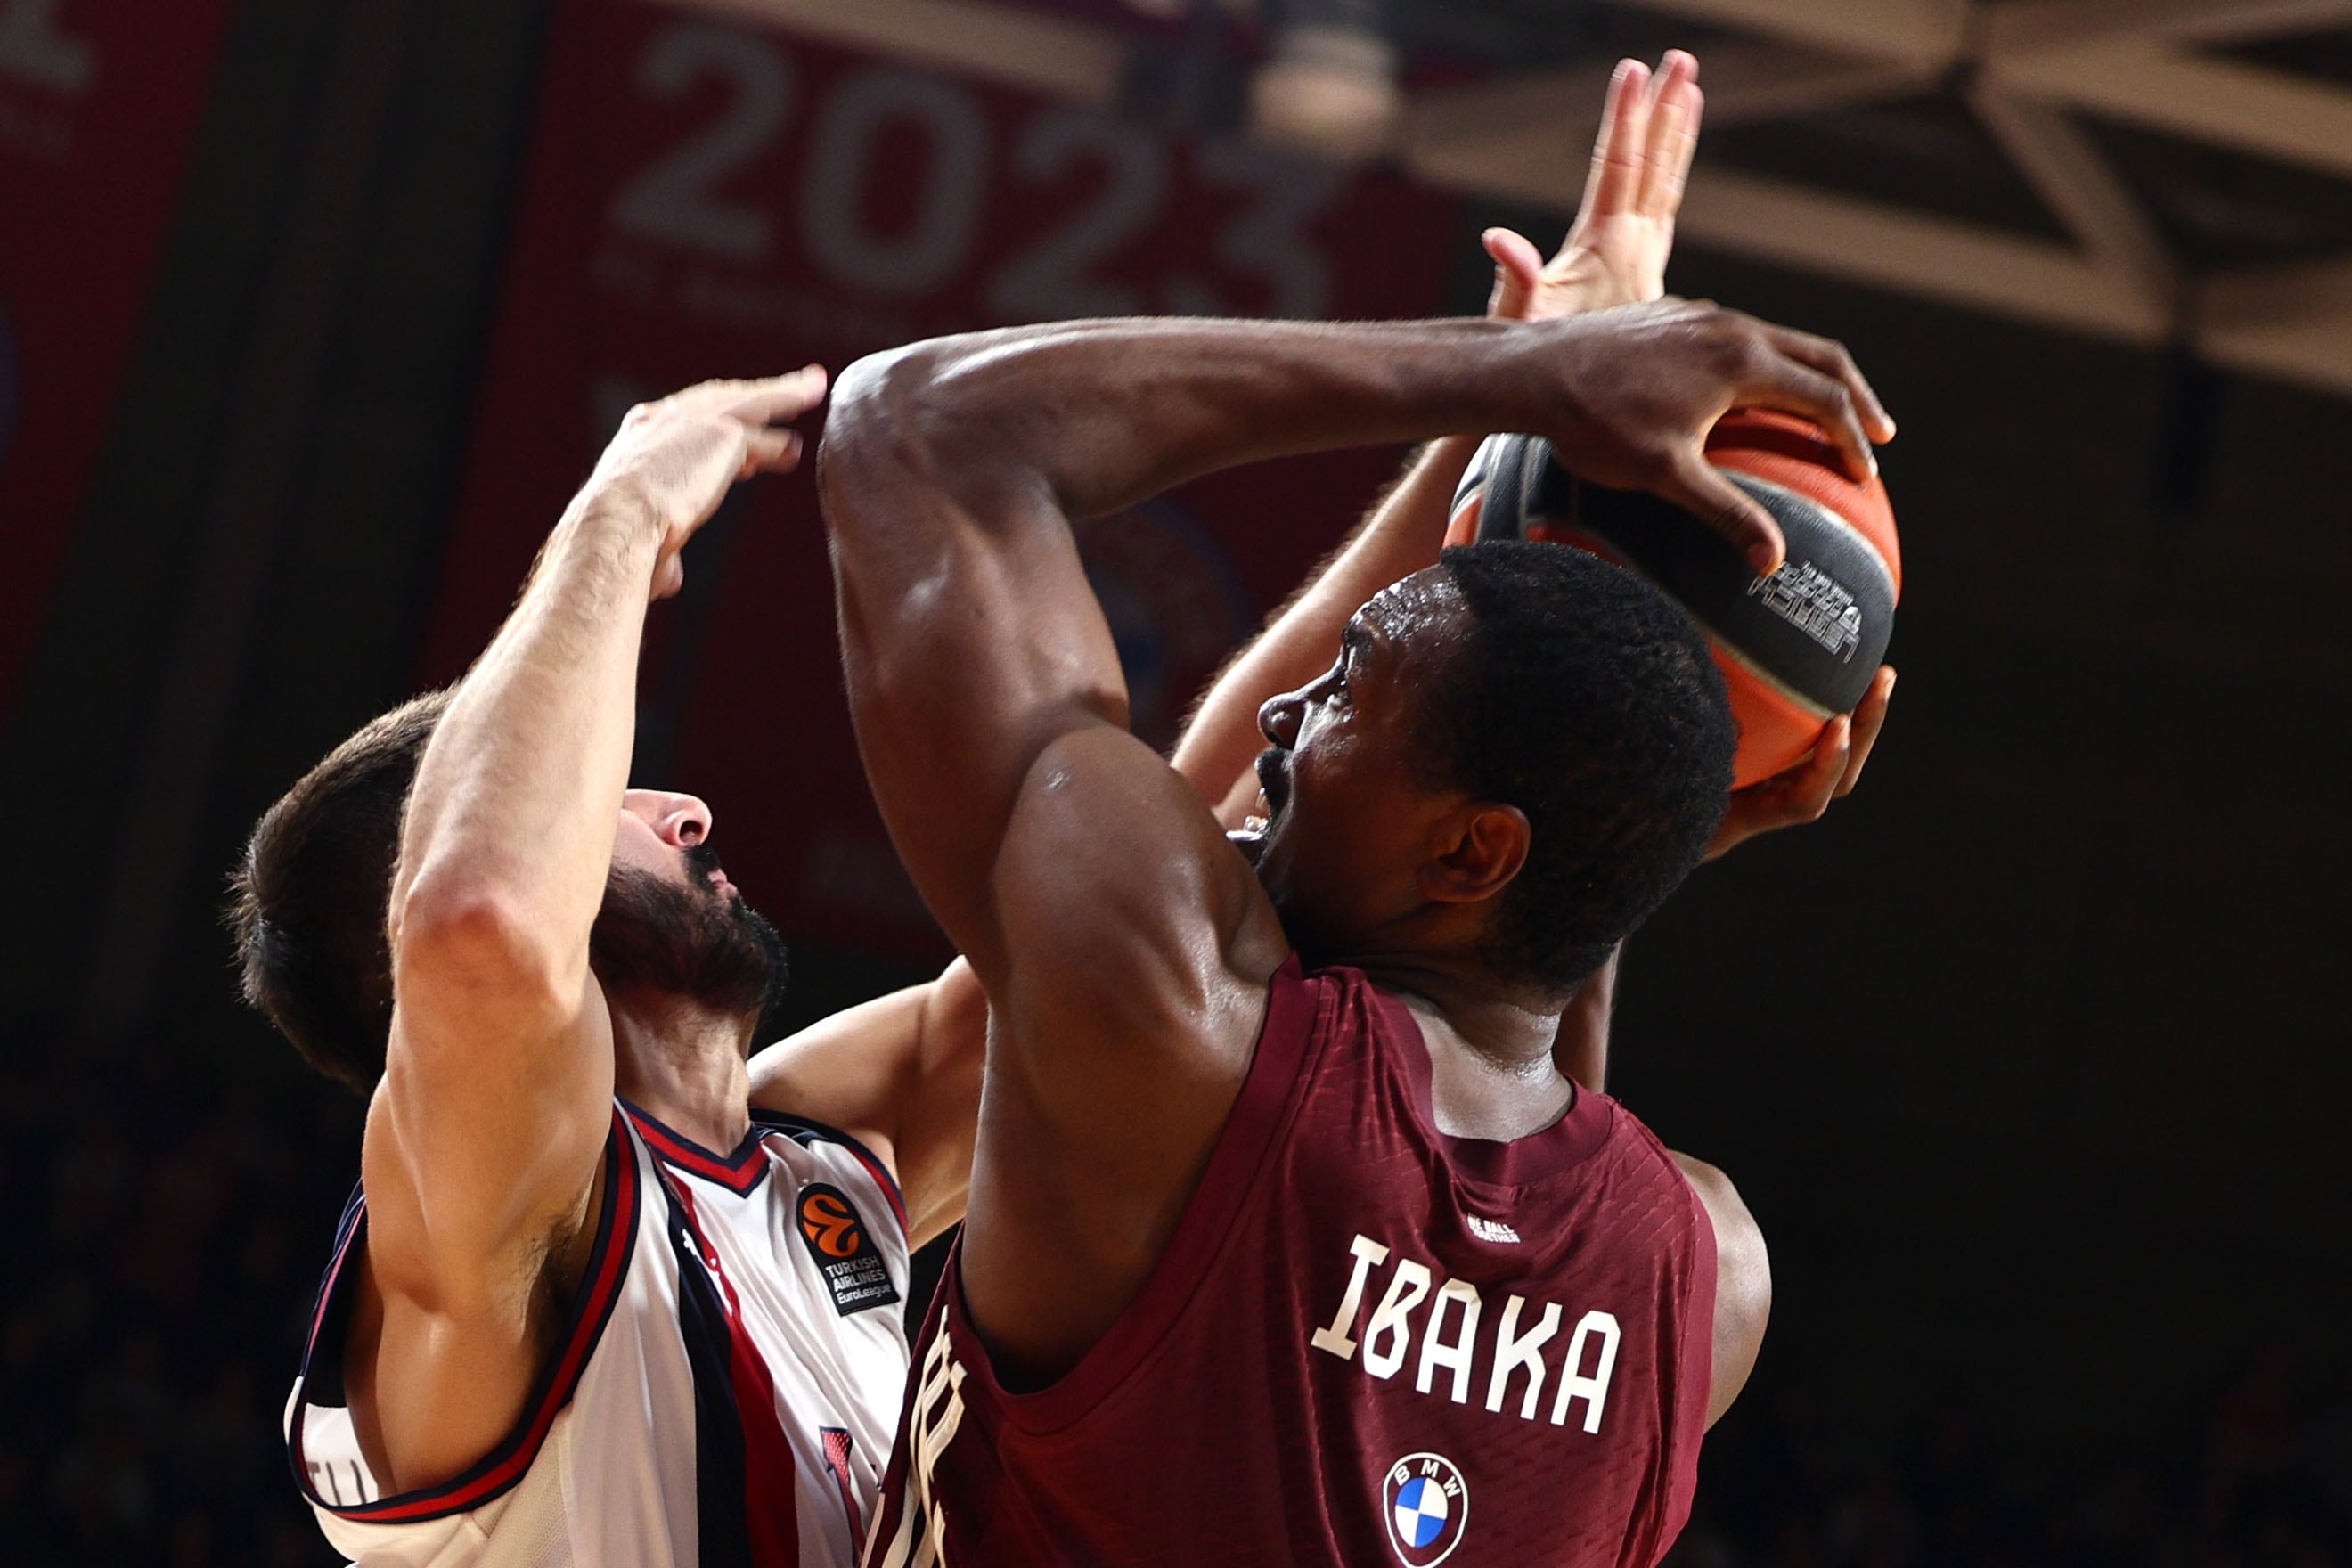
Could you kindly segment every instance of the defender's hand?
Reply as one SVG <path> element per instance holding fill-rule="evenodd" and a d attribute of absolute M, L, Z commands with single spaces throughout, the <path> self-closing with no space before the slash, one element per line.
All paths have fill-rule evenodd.
<path fill-rule="evenodd" d="M 1751 837 L 1780 828 L 1818 820 L 1834 799 L 1843 798 L 1856 786 L 1885 720 L 1896 678 L 1893 667 L 1882 667 L 1864 700 L 1853 714 L 1832 721 L 1811 757 L 1778 775 L 1733 793 L 1728 812 L 1704 858 L 1712 861 Z"/>
<path fill-rule="evenodd" d="M 1494 319 L 1532 321 L 1660 299 L 1682 197 L 1697 143 L 1704 105 L 1696 58 L 1682 50 L 1666 53 L 1654 75 L 1637 59 L 1622 60 L 1612 79 L 1581 205 L 1559 249 L 1547 263 L 1528 238 L 1506 227 L 1488 228 L 1481 241 L 1496 263 L 1496 280 L 1486 313 Z"/>
<path fill-rule="evenodd" d="M 1611 488 L 1648 489 L 1691 512 L 1738 546 L 1759 575 L 1778 570 L 1786 542 L 1769 513 L 1706 460 L 1703 442 L 1717 422 L 1735 406 L 1768 407 L 1797 415 L 1822 426 L 1858 480 L 1876 471 L 1870 444 L 1892 438 L 1895 426 L 1843 345 L 1707 304 L 1671 300 L 1599 311 L 1520 329 L 1542 356 L 1549 414 L 1524 426 L 1552 437 L 1557 457 L 1571 472 Z"/>
<path fill-rule="evenodd" d="M 811 365 L 791 374 L 754 381 L 720 381 L 702 384 L 631 410 L 604 452 L 582 495 L 617 492 L 632 495 L 650 510 L 665 531 L 650 593 L 656 601 L 675 594 L 684 582 L 679 552 L 688 539 L 716 510 L 733 483 L 761 472 L 786 472 L 797 466 L 803 445 L 796 431 L 775 427 L 814 408 L 824 396 L 827 378 L 822 367 Z"/>

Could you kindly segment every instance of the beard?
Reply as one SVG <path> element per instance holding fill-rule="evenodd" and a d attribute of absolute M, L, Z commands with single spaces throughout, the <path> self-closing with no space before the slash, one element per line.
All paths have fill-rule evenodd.
<path fill-rule="evenodd" d="M 684 998 L 728 1015 L 755 1021 L 782 996 L 788 975 L 784 945 L 772 924 L 738 898 L 729 899 L 709 880 L 718 858 L 698 843 L 684 850 L 689 882 L 683 886 L 635 868 L 614 867 L 590 936 L 592 970 L 608 989 L 644 989 Z"/>

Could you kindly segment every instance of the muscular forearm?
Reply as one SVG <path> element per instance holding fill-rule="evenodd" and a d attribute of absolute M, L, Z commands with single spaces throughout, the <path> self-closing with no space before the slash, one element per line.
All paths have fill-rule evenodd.
<path fill-rule="evenodd" d="M 1255 716 L 1265 699 L 1305 684 L 1329 666 L 1348 616 L 1381 589 L 1433 563 L 1442 543 L 1454 492 L 1476 447 L 1476 437 L 1454 435 L 1427 444 L 1336 555 L 1278 612 L 1267 627 L 1228 665 L 1211 687 L 1176 748 L 1173 763 L 1218 810 L 1228 827 L 1237 827 L 1257 789 L 1252 762 L 1265 743 Z"/>
<path fill-rule="evenodd" d="M 999 497 L 1044 491 L 1067 517 L 1109 512 L 1205 472 L 1283 455 L 1512 427 L 1514 415 L 1538 416 L 1539 395 L 1558 379 L 1512 374 L 1555 338 L 1554 326 L 1461 321 L 1326 325 L 1153 319 L 1070 323 L 938 340 L 856 364 L 841 380 L 827 442 L 834 463 L 906 465 L 928 486 L 957 497 L 974 521 L 1005 514 Z"/>
<path fill-rule="evenodd" d="M 570 990 L 584 973 L 587 933 L 603 897 L 633 741 L 635 672 L 646 607 L 662 535 L 649 510 L 626 489 L 597 489 L 583 494 L 548 541 L 523 598 L 480 659 L 462 681 L 421 763 L 407 813 L 393 906 L 396 936 L 404 916 L 422 913 L 463 918 L 487 910 L 571 973 L 545 977 Z"/>

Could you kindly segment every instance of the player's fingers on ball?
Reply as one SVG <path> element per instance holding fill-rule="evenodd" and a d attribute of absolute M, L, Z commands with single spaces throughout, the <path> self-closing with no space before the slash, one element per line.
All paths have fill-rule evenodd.
<path fill-rule="evenodd" d="M 1856 786 L 1886 720 L 1896 677 L 1893 667 L 1882 667 L 1874 680 L 1872 688 L 1853 716 L 1853 740 L 1850 752 L 1837 787 L 1837 795 L 1842 798 Z"/>
<path fill-rule="evenodd" d="M 1739 550 L 1758 576 L 1769 575 L 1778 569 L 1785 556 L 1785 537 L 1769 511 L 1727 479 L 1693 447 L 1679 456 L 1659 489 L 1662 495 L 1701 519 Z"/>
<path fill-rule="evenodd" d="M 1871 440 L 1863 426 L 1853 394 L 1845 382 L 1798 359 L 1779 356 L 1762 366 L 1759 383 L 1743 401 L 1806 417 L 1822 426 L 1839 450 L 1850 474 L 1856 480 L 1865 480 L 1877 473 L 1877 462 Z"/>
<path fill-rule="evenodd" d="M 1799 796 L 1801 805 L 1801 820 L 1818 820 L 1839 793 L 1837 786 L 1846 769 L 1852 748 L 1853 730 L 1851 717 L 1841 715 L 1825 726 L 1804 775 L 1805 785 Z"/>
<path fill-rule="evenodd" d="M 1874 390 L 1844 344 L 1835 340 L 1783 327 L 1770 329 L 1777 346 L 1790 357 L 1838 380 L 1844 385 L 1873 440 L 1881 442 L 1893 439 L 1896 426 Z"/>
<path fill-rule="evenodd" d="M 1785 826 L 1816 820 L 1826 809 L 1843 770 L 1846 753 L 1846 737 L 1840 732 L 1841 719 L 1825 725 L 1809 756 L 1758 788 L 1772 790 L 1773 825 Z"/>

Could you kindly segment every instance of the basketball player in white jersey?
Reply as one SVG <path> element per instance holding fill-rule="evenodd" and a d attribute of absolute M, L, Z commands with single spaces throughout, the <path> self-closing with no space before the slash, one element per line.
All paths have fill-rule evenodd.
<path fill-rule="evenodd" d="M 791 468 L 798 443 L 776 426 L 815 403 L 823 379 L 812 371 L 775 382 L 697 388 L 634 415 L 550 542 L 519 608 L 465 682 L 383 716 L 338 749 L 263 819 L 240 875 L 239 928 L 248 991 L 318 1067 L 372 1097 L 362 1202 L 346 1215 L 287 1425 L 297 1472 L 332 1542 L 357 1560 L 409 1564 L 848 1563 L 870 1512 L 907 1367 L 900 1318 L 908 1250 L 961 1217 L 971 1144 L 986 1011 L 967 968 L 829 1020 L 742 1063 L 750 1029 L 781 975 L 781 949 L 717 868 L 709 808 L 691 796 L 623 789 L 643 605 L 678 586 L 677 551 L 739 474 Z M 1255 707 L 1303 647 L 1328 641 L 1350 576 L 1436 545 L 1447 484 L 1409 483 L 1206 702 L 1176 762 L 1213 799 L 1255 784 Z M 1559 310 L 1621 302 L 1662 268 L 1673 215 L 1597 186 L 1567 244 L 1538 279 L 1531 247 L 1497 251 L 1504 288 L 1538 289 Z M 1858 773 L 1874 721 L 1856 744 L 1736 805 L 1727 839 L 1813 816 Z M 1597 1087 L 1606 1028 L 1605 985 L 1562 1040 L 1563 1062 Z M 1615 133 L 1680 179 L 1689 129 L 1634 135 L 1639 82 Z M 383 884 L 397 853 L 386 951 Z"/>
<path fill-rule="evenodd" d="M 819 402 L 824 376 L 814 368 L 770 381 L 703 386 L 633 413 L 547 543 L 517 609 L 460 684 L 371 724 L 271 810 L 247 854 L 240 918 L 248 987 L 316 1062 L 373 1089 L 356 1197 L 321 1293 L 287 1432 L 297 1473 L 332 1543 L 362 1563 L 773 1565 L 849 1563 L 861 1537 L 903 1387 L 908 1242 L 959 1210 L 958 1140 L 968 1148 L 971 1091 L 950 1081 L 857 1082 L 916 1065 L 931 1024 L 978 995 L 949 979 L 834 1022 L 833 1032 L 892 1033 L 907 1052 L 849 1057 L 806 1039 L 762 1064 L 769 1092 L 846 1128 L 753 1110 L 746 1047 L 782 973 L 782 947 L 717 868 L 708 809 L 691 796 L 627 789 L 638 644 L 646 606 L 680 585 L 679 551 L 739 477 L 793 467 L 800 440 L 782 426 Z M 917 1195 L 911 1216 L 893 1170 L 903 1165 Z"/>

